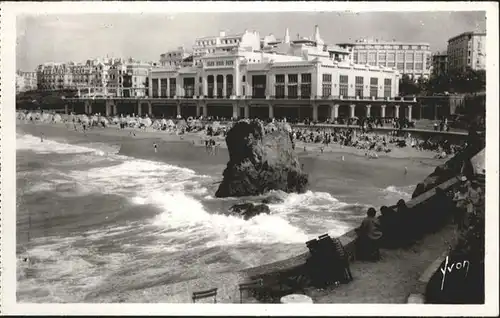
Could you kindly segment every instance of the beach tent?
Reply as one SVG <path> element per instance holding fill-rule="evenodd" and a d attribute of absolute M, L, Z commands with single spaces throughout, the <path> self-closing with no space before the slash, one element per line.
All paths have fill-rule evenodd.
<path fill-rule="evenodd" d="M 485 149 L 483 149 L 471 159 L 471 162 L 473 169 L 475 175 L 484 175 L 485 165 Z"/>
<path fill-rule="evenodd" d="M 60 114 L 55 114 L 53 117 L 53 121 L 57 123 L 58 123 L 62 122 L 62 118 Z"/>
<path fill-rule="evenodd" d="M 170 120 L 166 121 L 165 120 L 164 118 L 162 121 L 162 124 L 165 124 L 169 127 L 175 127 L 175 125 L 173 121 L 169 119 Z M 165 123 L 163 122 L 164 120 L 165 122 Z"/>
<path fill-rule="evenodd" d="M 190 121 L 189 124 L 190 127 L 199 127 L 199 128 L 203 127 L 203 123 L 199 120 L 193 119 L 195 120 Z"/>
<path fill-rule="evenodd" d="M 187 125 L 187 124 L 185 120 L 182 119 L 178 121 L 176 125 L 177 130 L 178 129 L 182 129 L 188 126 Z"/>
<path fill-rule="evenodd" d="M 152 124 L 151 126 L 152 128 L 157 130 L 162 128 L 163 123 L 162 125 L 162 123 L 163 119 L 162 121 L 158 120 L 155 120 Z"/>
<path fill-rule="evenodd" d="M 88 124 L 90 122 L 89 118 L 85 115 L 81 115 L 80 118 L 79 118 L 82 123 L 84 123 Z"/>
<path fill-rule="evenodd" d="M 100 123 L 105 125 L 109 125 L 109 121 L 106 117 L 102 116 L 101 115 L 100 122 Z"/>
<path fill-rule="evenodd" d="M 219 127 L 221 126 L 219 121 L 214 121 L 211 126 L 213 130 L 214 131 L 216 131 L 221 128 Z"/>
<path fill-rule="evenodd" d="M 143 119 L 142 118 L 141 122 L 144 126 L 149 127 L 152 125 L 152 120 L 149 118 L 147 117 Z"/>
<path fill-rule="evenodd" d="M 273 131 L 277 130 L 277 128 L 275 124 L 271 123 L 269 123 L 266 127 L 265 125 L 265 130 L 269 131 Z"/>

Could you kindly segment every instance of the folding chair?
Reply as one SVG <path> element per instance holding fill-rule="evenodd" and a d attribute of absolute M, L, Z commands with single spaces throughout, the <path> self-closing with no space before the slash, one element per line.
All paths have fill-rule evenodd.
<path fill-rule="evenodd" d="M 254 295 L 256 289 L 261 289 L 263 286 L 263 279 L 261 278 L 250 282 L 244 283 L 239 284 L 240 299 L 240 303 L 242 303 L 242 296 L 244 291 L 252 291 Z"/>
<path fill-rule="evenodd" d="M 195 301 L 197 300 L 206 298 L 210 297 L 214 297 L 214 303 L 217 303 L 216 297 L 218 288 L 213 288 L 213 289 L 202 291 L 197 292 L 193 292 L 192 297 L 193 303 L 197 302 Z"/>

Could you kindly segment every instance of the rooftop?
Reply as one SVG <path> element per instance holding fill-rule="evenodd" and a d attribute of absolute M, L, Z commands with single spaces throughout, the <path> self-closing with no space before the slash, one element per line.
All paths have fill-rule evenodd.
<path fill-rule="evenodd" d="M 455 36 L 449 39 L 448 42 L 455 40 L 461 37 L 468 36 L 486 36 L 486 32 L 468 31 L 470 32 L 465 32 Z"/>

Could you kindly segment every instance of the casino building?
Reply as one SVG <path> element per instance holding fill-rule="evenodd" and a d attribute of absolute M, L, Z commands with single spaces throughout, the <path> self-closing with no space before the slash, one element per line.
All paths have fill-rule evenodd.
<path fill-rule="evenodd" d="M 171 117 L 214 116 L 229 118 L 284 118 L 302 120 L 306 118 L 318 121 L 342 117 L 396 117 L 405 116 L 412 119 L 412 106 L 416 100 L 404 101 L 397 97 L 400 74 L 396 69 L 374 65 L 354 64 L 349 58 L 349 52 L 337 46 L 324 45 L 316 25 L 313 37 L 303 37 L 291 40 L 287 29 L 283 40 L 274 42 L 262 48 L 259 41 L 258 48 L 235 46 L 228 50 L 225 43 L 222 48 L 211 48 L 209 52 L 197 55 L 192 65 L 182 67 L 168 65 L 150 68 L 147 98 L 136 101 L 133 110 L 134 114 Z M 106 101 L 106 114 L 120 113 L 121 103 L 131 103 L 114 97 Z"/>

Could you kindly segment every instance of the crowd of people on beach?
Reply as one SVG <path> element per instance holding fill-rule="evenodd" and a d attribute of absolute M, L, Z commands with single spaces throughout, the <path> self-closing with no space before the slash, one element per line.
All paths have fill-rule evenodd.
<path fill-rule="evenodd" d="M 414 123 L 405 119 L 375 118 L 337 118 L 330 123 L 348 126 L 342 128 L 338 127 L 334 128 L 319 126 L 305 119 L 304 125 L 291 128 L 290 135 L 294 143 L 299 142 L 307 144 L 320 144 L 319 150 L 323 152 L 330 144 L 337 144 L 343 147 L 348 147 L 365 150 L 365 155 L 370 158 L 378 158 L 378 153 L 389 153 L 395 148 L 401 148 L 410 147 L 418 150 L 437 152 L 435 157 L 441 159 L 460 151 L 467 144 L 451 144 L 445 136 L 433 136 L 423 140 L 412 137 L 410 133 L 402 134 L 398 132 L 400 128 L 414 127 Z M 171 119 L 163 118 L 159 119 L 135 115 L 104 116 L 100 114 L 84 115 L 77 115 L 73 114 L 63 115 L 47 111 L 36 112 L 20 111 L 17 118 L 30 122 L 39 121 L 54 123 L 61 122 L 71 126 L 75 130 L 80 129 L 84 132 L 94 127 L 106 127 L 113 125 L 123 129 L 137 129 L 159 131 L 163 131 L 181 136 L 190 133 L 199 133 L 203 139 L 199 142 L 204 143 L 209 154 L 215 154 L 219 144 L 216 140 L 225 137 L 227 132 L 236 121 L 231 119 L 218 117 L 189 117 L 185 119 L 179 117 Z M 394 130 L 383 132 L 374 132 L 372 127 L 385 127 L 390 124 Z M 276 120 L 261 121 L 265 127 L 271 126 Z M 447 123 L 446 118 L 442 123 L 446 127 Z M 286 119 L 278 121 L 286 123 Z M 359 130 L 354 126 L 359 124 Z M 306 152 L 307 147 L 303 146 Z"/>
<path fill-rule="evenodd" d="M 419 239 L 427 232 L 435 229 L 446 222 L 450 214 L 459 234 L 469 229 L 471 219 L 483 211 L 484 203 L 484 194 L 477 180 L 469 180 L 464 176 L 460 176 L 460 183 L 457 188 L 449 193 L 439 190 L 437 195 L 447 196 L 438 207 L 439 211 L 435 211 L 427 209 L 409 208 L 404 200 L 399 200 L 394 208 L 385 206 L 380 208 L 380 214 L 377 218 L 377 211 L 372 207 L 368 209 L 366 217 L 362 220 L 361 224 L 356 230 L 357 235 L 356 244 L 356 257 L 361 260 L 376 261 L 380 259 L 380 247 L 395 248 L 409 246 Z"/>

